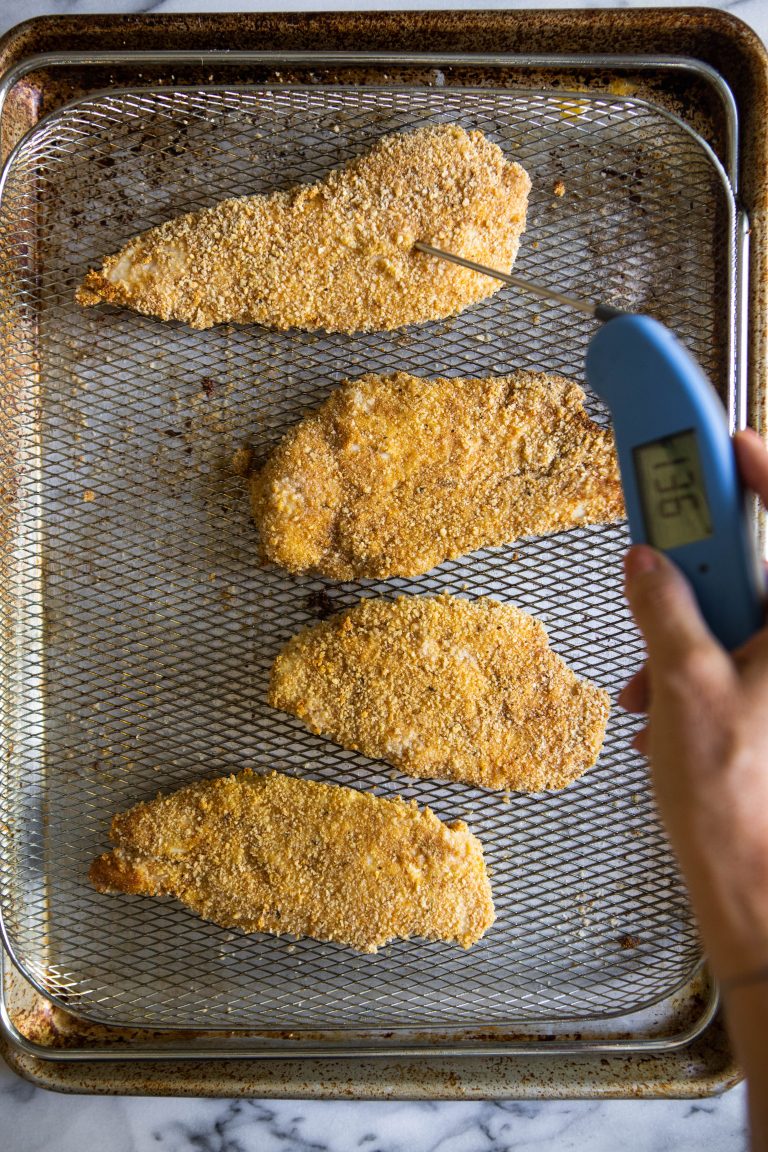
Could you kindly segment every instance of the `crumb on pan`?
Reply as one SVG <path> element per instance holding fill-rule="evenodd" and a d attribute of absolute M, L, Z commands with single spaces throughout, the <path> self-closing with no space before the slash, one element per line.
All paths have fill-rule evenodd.
<path fill-rule="evenodd" d="M 619 943 L 622 950 L 636 950 L 640 945 L 640 940 L 636 935 L 626 934 L 619 938 Z"/>
<path fill-rule="evenodd" d="M 238 447 L 234 452 L 232 456 L 230 465 L 232 473 L 243 478 L 248 477 L 253 469 L 254 457 L 254 452 L 251 445 L 246 444 Z"/>

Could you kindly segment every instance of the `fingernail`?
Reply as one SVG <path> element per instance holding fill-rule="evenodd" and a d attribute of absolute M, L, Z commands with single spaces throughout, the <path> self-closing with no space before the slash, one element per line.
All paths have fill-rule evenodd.
<path fill-rule="evenodd" d="M 643 574 L 660 569 L 662 565 L 661 557 L 656 550 L 644 545 L 636 545 L 627 552 L 624 562 L 625 574 L 627 579 L 634 579 Z"/>

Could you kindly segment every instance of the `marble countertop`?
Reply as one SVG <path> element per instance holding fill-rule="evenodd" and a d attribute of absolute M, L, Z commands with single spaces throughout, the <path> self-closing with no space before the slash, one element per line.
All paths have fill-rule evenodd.
<path fill-rule="evenodd" d="M 522 1152 L 549 1148 L 562 1152 L 612 1152 L 624 1148 L 639 1152 L 732 1152 L 745 1148 L 744 1090 L 741 1086 L 719 1098 L 700 1101 L 574 1101 L 454 1103 L 341 1102 L 67 1097 L 37 1089 L 14 1075 L 0 1060 L 0 1147 L 6 1152 L 185 1152 L 350 1152 L 357 1149 L 379 1152 Z M 632 0 L 582 0 L 581 5 L 562 0 L 486 0 L 464 3 L 447 0 L 391 0 L 386 4 L 368 0 L 223 0 L 142 2 L 138 0 L 67 0 L 57 3 L 40 0 L 0 0 L 0 34 L 21 20 L 45 13 L 144 12 L 365 9 L 490 8 L 636 7 L 653 6 Z M 768 42 L 768 3 L 764 0 L 722 0 L 710 4 L 740 16 Z M 675 7 L 669 0 L 656 0 L 656 7 Z"/>

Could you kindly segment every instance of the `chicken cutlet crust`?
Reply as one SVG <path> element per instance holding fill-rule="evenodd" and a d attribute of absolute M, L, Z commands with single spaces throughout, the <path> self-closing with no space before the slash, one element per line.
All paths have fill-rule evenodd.
<path fill-rule="evenodd" d="M 341 943 L 361 952 L 371 952 L 395 938 L 417 936 L 457 943 L 467 948 L 479 940 L 495 918 L 480 842 L 461 820 L 443 824 L 428 807 L 419 810 L 415 802 L 382 798 L 348 788 L 271 773 L 262 776 L 246 770 L 236 775 L 200 782 L 115 815 L 110 828 L 114 849 L 94 860 L 89 879 L 100 892 L 174 896 L 205 920 L 247 932 L 285 933 Z"/>
<path fill-rule="evenodd" d="M 498 378 L 427 379 L 400 372 L 384 376 L 373 374 L 342 384 L 323 404 L 288 433 L 249 485 L 263 558 L 295 573 L 311 571 L 340 580 L 420 575 L 439 563 L 479 548 L 507 543 L 517 538 L 623 518 L 624 505 L 612 433 L 591 421 L 584 410 L 584 393 L 578 385 L 560 376 L 522 371 Z"/>
<path fill-rule="evenodd" d="M 581 776 L 597 760 L 611 707 L 607 692 L 578 677 L 549 646 L 546 630 L 538 620 L 514 606 L 486 598 L 475 601 L 444 595 L 437 597 L 403 597 L 395 601 L 368 598 L 347 611 L 303 630 L 288 642 L 273 664 L 269 698 L 273 707 L 295 714 L 313 731 L 374 759 L 384 759 L 411 776 L 456 780 L 484 788 L 530 792 L 561 789 Z"/>
<path fill-rule="evenodd" d="M 452 124 L 384 137 L 367 153 L 315 183 L 261 195 L 226 200 L 206 210 L 180 216 L 137 236 L 87 274 L 75 297 L 84 306 L 106 301 L 166 320 L 177 319 L 201 330 L 223 322 L 254 322 L 280 329 L 297 328 L 345 332 L 394 329 L 407 324 L 450 316 L 498 291 L 500 282 L 411 250 L 417 238 L 456 251 L 479 262 L 509 271 L 514 261 L 524 227 L 530 180 L 522 167 L 505 159 L 501 149 L 478 131 L 469 132 Z"/>

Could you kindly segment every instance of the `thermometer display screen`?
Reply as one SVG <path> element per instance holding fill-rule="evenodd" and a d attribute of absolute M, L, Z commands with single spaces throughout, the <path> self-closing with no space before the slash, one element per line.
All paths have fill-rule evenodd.
<path fill-rule="evenodd" d="M 666 550 L 705 539 L 713 535 L 710 507 L 706 499 L 696 434 L 689 430 L 633 448 L 634 464 L 649 544 L 661 550 Z"/>

